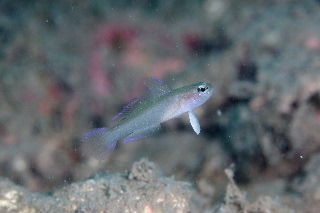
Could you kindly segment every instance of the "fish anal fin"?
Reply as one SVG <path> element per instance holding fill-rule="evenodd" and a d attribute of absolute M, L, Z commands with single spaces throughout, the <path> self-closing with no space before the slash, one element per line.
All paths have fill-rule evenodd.
<path fill-rule="evenodd" d="M 137 140 L 144 139 L 153 135 L 159 132 L 161 128 L 160 123 L 159 125 L 148 127 L 144 129 L 138 130 L 134 132 L 129 135 L 124 139 L 124 143 L 131 142 L 133 142 Z"/>

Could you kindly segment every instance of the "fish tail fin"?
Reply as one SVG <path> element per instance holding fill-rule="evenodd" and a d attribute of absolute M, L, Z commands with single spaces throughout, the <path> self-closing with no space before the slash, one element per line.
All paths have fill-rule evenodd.
<path fill-rule="evenodd" d="M 92 130 L 88 131 L 83 134 L 82 142 L 83 142 L 84 153 L 86 153 L 90 155 L 99 160 L 101 160 L 110 154 L 114 149 L 116 145 L 119 138 L 115 135 L 109 130 L 105 128 L 97 128 Z"/>

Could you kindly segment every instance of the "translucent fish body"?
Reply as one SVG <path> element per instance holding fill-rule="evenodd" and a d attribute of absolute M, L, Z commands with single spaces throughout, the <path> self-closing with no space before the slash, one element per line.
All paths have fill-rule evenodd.
<path fill-rule="evenodd" d="M 125 138 L 124 143 L 134 141 L 148 137 L 154 134 L 160 130 L 160 124 L 166 121 L 177 117 L 186 112 L 189 113 L 190 122 L 195 132 L 198 134 L 200 133 L 200 126 L 196 117 L 192 110 L 206 102 L 212 95 L 214 90 L 212 84 L 202 82 L 178 88 L 173 90 L 161 81 L 155 78 L 150 78 L 145 81 L 145 85 L 150 89 L 152 97 L 148 100 L 139 99 L 135 99 L 125 106 L 121 112 L 117 114 L 113 120 L 119 120 L 119 122 L 114 126 L 108 129 L 104 128 L 94 129 L 87 132 L 83 135 L 83 139 L 85 151 L 100 160 L 113 151 L 117 143 L 121 138 Z"/>

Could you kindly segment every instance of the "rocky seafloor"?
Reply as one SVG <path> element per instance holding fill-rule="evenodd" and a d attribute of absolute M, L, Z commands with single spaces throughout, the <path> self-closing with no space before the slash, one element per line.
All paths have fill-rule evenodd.
<path fill-rule="evenodd" d="M 87 180 L 71 184 L 55 190 L 49 194 L 42 194 L 30 191 L 18 186 L 7 179 L 1 180 L 0 210 L 3 212 L 76 212 L 142 212 L 146 213 L 159 212 L 218 212 L 222 213 L 227 212 L 231 213 L 242 212 L 254 213 L 263 212 L 288 213 L 294 212 L 293 210 L 283 205 L 279 199 L 268 196 L 261 196 L 250 202 L 246 199 L 246 194 L 239 189 L 234 182 L 232 170 L 226 168 L 225 173 L 229 180 L 226 190 L 224 201 L 209 209 L 205 208 L 201 195 L 196 192 L 189 182 L 175 181 L 173 177 L 164 177 L 157 165 L 143 158 L 139 161 L 134 163 L 130 171 L 125 174 L 115 174 L 101 173 Z"/>

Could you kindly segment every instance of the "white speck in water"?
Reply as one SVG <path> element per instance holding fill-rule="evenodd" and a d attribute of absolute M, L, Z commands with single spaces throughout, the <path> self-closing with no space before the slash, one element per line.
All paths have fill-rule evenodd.
<path fill-rule="evenodd" d="M 301 160 L 303 157 L 304 156 L 300 156 Z"/>
<path fill-rule="evenodd" d="M 48 19 L 46 21 L 48 24 Z"/>
<path fill-rule="evenodd" d="M 217 115 L 219 116 L 223 115 L 222 114 L 221 110 L 217 110 Z"/>

